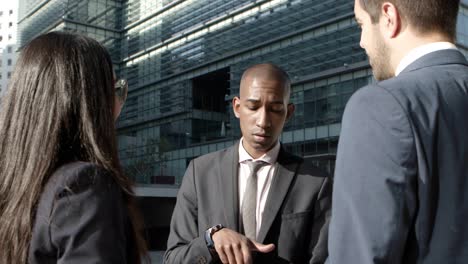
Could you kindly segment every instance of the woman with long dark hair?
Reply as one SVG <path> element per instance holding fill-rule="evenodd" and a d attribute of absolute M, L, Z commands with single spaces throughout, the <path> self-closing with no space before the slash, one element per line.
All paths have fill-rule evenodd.
<path fill-rule="evenodd" d="M 146 255 L 146 247 L 140 231 L 142 227 L 135 206 L 132 184 L 123 174 L 119 163 L 114 123 L 125 98 L 125 81 L 116 81 L 110 56 L 103 46 L 88 37 L 66 33 L 53 32 L 37 37 L 24 47 L 17 62 L 7 95 L 2 100 L 0 117 L 0 263 L 141 263 Z"/>

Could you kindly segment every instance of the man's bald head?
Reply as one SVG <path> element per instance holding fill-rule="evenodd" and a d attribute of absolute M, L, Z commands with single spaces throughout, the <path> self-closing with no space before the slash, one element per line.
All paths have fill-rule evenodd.
<path fill-rule="evenodd" d="M 285 94 L 287 99 L 289 99 L 290 93 L 290 79 L 288 75 L 284 70 L 273 64 L 269 63 L 265 63 L 261 64 L 258 64 L 251 66 L 245 70 L 242 76 L 240 86 L 240 94 L 242 94 L 245 89 L 251 84 L 254 79 L 260 80 L 264 80 L 275 81 L 283 84 Z"/>

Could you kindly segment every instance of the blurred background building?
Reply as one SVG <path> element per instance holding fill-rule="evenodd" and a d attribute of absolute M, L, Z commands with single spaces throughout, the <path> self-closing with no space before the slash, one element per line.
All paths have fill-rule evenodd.
<path fill-rule="evenodd" d="M 8 85 L 14 66 L 16 62 L 17 54 L 16 49 L 17 51 L 17 33 L 18 11 L 18 1 L 5 1 L 0 6 L 0 98 L 4 94 L 7 89 Z"/>
<path fill-rule="evenodd" d="M 341 118 L 347 100 L 359 88 L 374 80 L 364 51 L 359 47 L 360 31 L 354 21 L 353 0 L 49 0 L 20 0 L 19 28 L 21 45 L 39 34 L 54 30 L 63 30 L 83 33 L 103 43 L 111 52 L 117 75 L 128 79 L 130 87 L 128 98 L 117 125 L 120 149 L 120 157 L 128 175 L 138 183 L 137 191 L 144 214 L 151 251 L 164 251 L 176 194 L 188 162 L 195 157 L 230 146 L 240 137 L 240 128 L 231 108 L 231 99 L 238 94 L 241 74 L 249 65 L 262 62 L 272 62 L 282 67 L 290 74 L 293 86 L 291 100 L 297 105 L 294 117 L 287 124 L 281 138 L 286 148 L 329 171 L 333 171 Z M 468 0 L 462 0 L 458 26 L 458 46 L 468 56 Z M 155 263 L 161 261 L 155 252 Z"/>

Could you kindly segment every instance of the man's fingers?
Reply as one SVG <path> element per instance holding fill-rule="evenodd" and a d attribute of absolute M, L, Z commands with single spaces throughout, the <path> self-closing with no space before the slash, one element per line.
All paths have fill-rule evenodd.
<path fill-rule="evenodd" d="M 238 244 L 234 244 L 232 249 L 235 257 L 236 262 L 234 263 L 240 264 L 244 264 L 244 258 L 242 250 L 242 244 L 240 243 Z"/>
<path fill-rule="evenodd" d="M 250 241 L 252 242 L 251 251 L 257 251 L 263 253 L 267 253 L 273 251 L 275 249 L 275 245 L 273 244 L 269 244 L 265 245 L 257 242 L 255 241 Z"/>
<path fill-rule="evenodd" d="M 217 253 L 220 259 L 223 264 L 227 264 L 229 263 L 227 255 L 225 253 L 223 248 L 221 247 L 215 247 Z"/>
<path fill-rule="evenodd" d="M 249 245 L 243 244 L 242 248 L 242 252 L 244 261 L 245 264 L 251 264 L 253 263 L 252 256 L 251 252 L 248 246 Z"/>
<path fill-rule="evenodd" d="M 214 242 L 216 250 L 222 263 L 237 264 L 252 264 L 253 262 L 252 251 L 256 251 L 266 253 L 272 251 L 275 247 L 273 244 L 265 245 L 252 241 L 243 235 L 235 231 L 225 228 L 215 233 L 212 238 Z"/>
<path fill-rule="evenodd" d="M 224 247 L 224 251 L 227 256 L 228 262 L 230 264 L 235 264 L 236 262 L 236 258 L 233 251 L 232 247 L 229 245 L 225 246 Z"/>

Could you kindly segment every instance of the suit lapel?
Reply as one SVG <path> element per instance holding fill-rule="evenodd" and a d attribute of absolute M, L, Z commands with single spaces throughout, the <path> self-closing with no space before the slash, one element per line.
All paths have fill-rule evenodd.
<path fill-rule="evenodd" d="M 238 151 L 239 143 L 236 143 L 226 151 L 226 154 L 221 159 L 219 178 L 220 184 L 219 188 L 225 192 L 222 197 L 223 201 L 221 205 L 224 212 L 225 219 L 227 227 L 233 230 L 239 230 L 239 223 L 238 219 L 239 215 L 238 190 L 238 162 L 239 158 Z"/>
<path fill-rule="evenodd" d="M 262 224 L 257 239 L 261 243 L 263 243 L 265 239 L 267 234 L 271 227 L 276 217 L 280 210 L 283 203 L 286 198 L 289 188 L 295 176 L 296 171 L 298 164 L 297 160 L 291 159 L 292 156 L 290 155 L 281 148 L 277 161 L 275 174 L 270 188 L 266 204 L 264 210 L 262 218 Z"/>

